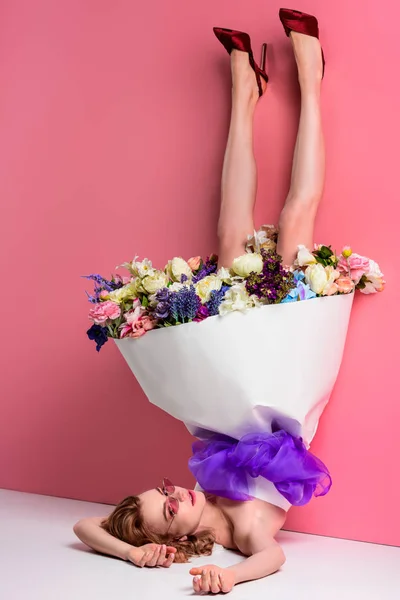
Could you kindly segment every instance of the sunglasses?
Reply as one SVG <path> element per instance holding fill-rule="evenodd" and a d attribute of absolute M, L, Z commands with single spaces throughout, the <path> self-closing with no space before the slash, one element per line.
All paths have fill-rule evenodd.
<path fill-rule="evenodd" d="M 170 528 L 175 517 L 179 511 L 179 501 L 171 496 L 175 493 L 175 487 L 169 479 L 164 478 L 160 489 L 163 494 L 167 497 L 166 504 L 167 510 L 172 519 L 167 532 L 167 534 Z"/>

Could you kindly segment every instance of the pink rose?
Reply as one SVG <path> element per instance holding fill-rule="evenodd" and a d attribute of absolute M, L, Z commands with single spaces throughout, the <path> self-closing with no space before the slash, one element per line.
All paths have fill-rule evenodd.
<path fill-rule="evenodd" d="M 351 278 L 350 277 L 341 275 L 336 281 L 336 283 L 338 288 L 338 292 L 343 293 L 349 293 L 353 291 L 355 286 L 355 285 Z"/>
<path fill-rule="evenodd" d="M 188 260 L 188 264 L 192 271 L 197 271 L 201 263 L 201 257 L 199 256 L 195 257 L 193 257 Z"/>
<path fill-rule="evenodd" d="M 350 276 L 351 279 L 357 284 L 360 280 L 363 275 L 369 271 L 370 262 L 369 259 L 358 254 L 353 253 L 348 259 L 343 256 L 340 257 L 339 262 L 337 268 L 340 272 Z"/>
<path fill-rule="evenodd" d="M 103 325 L 108 319 L 113 320 L 117 318 L 121 315 L 121 310 L 118 304 L 114 302 L 110 301 L 105 301 L 107 302 L 97 303 L 90 309 L 89 314 L 89 319 L 93 320 L 94 324 Z"/>

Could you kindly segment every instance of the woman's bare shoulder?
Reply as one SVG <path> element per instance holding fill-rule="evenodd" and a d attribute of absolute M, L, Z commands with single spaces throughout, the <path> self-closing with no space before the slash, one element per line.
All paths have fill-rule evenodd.
<path fill-rule="evenodd" d="M 281 508 L 261 500 L 255 499 L 245 502 L 237 502 L 219 497 L 217 501 L 221 509 L 229 518 L 236 529 L 247 530 L 252 530 L 254 526 L 260 527 L 266 534 L 274 536 L 284 525 L 286 518 L 286 512 Z"/>

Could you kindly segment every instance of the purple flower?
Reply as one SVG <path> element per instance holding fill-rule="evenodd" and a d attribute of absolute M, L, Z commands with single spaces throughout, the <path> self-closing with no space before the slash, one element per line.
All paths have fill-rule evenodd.
<path fill-rule="evenodd" d="M 171 308 L 170 313 L 173 320 L 182 323 L 192 321 L 196 316 L 200 304 L 200 300 L 196 293 L 194 286 L 192 285 L 189 287 L 185 287 L 178 291 L 172 293 L 171 302 Z"/>
<path fill-rule="evenodd" d="M 92 274 L 88 276 L 81 276 L 84 278 L 94 281 L 95 288 L 94 289 L 94 296 L 91 295 L 86 292 L 88 299 L 90 303 L 96 303 L 100 301 L 100 293 L 104 290 L 108 292 L 111 292 L 122 287 L 124 285 L 120 277 L 116 280 L 107 280 L 98 274 Z"/>
<path fill-rule="evenodd" d="M 159 319 L 163 320 L 168 319 L 170 312 L 170 307 L 169 303 L 165 302 L 159 302 L 155 308 L 152 313 L 157 319 Z"/>
<path fill-rule="evenodd" d="M 93 324 L 87 332 L 88 338 L 96 342 L 96 350 L 99 352 L 102 346 L 108 341 L 107 330 L 106 328 L 96 324 Z"/>
<path fill-rule="evenodd" d="M 222 286 L 220 290 L 213 290 L 210 295 L 210 300 L 206 304 L 207 309 L 210 316 L 219 315 L 219 307 L 224 298 L 226 292 L 229 288 L 229 286 Z"/>
<path fill-rule="evenodd" d="M 196 283 L 205 277 L 211 274 L 216 273 L 218 264 L 218 257 L 213 254 L 205 261 L 200 269 L 193 278 L 193 283 Z"/>
<path fill-rule="evenodd" d="M 277 254 L 275 250 L 268 250 L 262 249 L 261 254 L 263 258 L 263 271 L 259 274 L 252 273 L 246 280 L 246 290 L 250 295 L 254 294 L 268 304 L 280 303 L 296 285 L 293 274 L 282 266 L 282 260 L 281 256 Z"/>
<path fill-rule="evenodd" d="M 199 322 L 209 317 L 210 315 L 207 306 L 205 305 L 200 304 L 200 305 L 195 318 L 194 317 L 194 321 Z"/>
<path fill-rule="evenodd" d="M 168 320 L 170 316 L 171 309 L 171 305 L 173 293 L 171 292 L 166 287 L 157 291 L 155 295 L 155 299 L 156 303 L 154 307 L 149 310 L 156 319 L 163 320 Z"/>

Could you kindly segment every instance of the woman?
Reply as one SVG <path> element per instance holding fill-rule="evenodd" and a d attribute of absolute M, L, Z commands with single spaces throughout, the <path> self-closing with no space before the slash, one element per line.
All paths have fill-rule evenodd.
<path fill-rule="evenodd" d="M 282 508 L 261 500 L 237 501 L 173 486 L 167 479 L 161 486 L 122 501 L 108 517 L 84 519 L 75 524 L 74 531 L 82 541 L 97 551 L 130 561 L 139 566 L 170 566 L 173 561 L 184 562 L 193 555 L 210 555 L 214 542 L 239 551 L 250 558 L 225 570 L 212 564 L 192 571 L 194 592 L 229 592 L 236 583 L 264 577 L 278 570 L 285 561 L 284 553 L 274 538 L 285 522 L 286 512 Z M 314 222 L 324 183 L 325 158 L 320 109 L 320 89 L 324 68 L 323 56 L 318 39 L 318 26 L 316 17 L 281 8 L 280 18 L 294 48 L 301 92 L 301 109 L 299 129 L 294 154 L 290 189 L 279 222 L 278 251 L 286 265 L 292 265 L 299 244 L 312 247 Z M 243 254 L 249 234 L 254 231 L 253 212 L 256 196 L 257 174 L 253 148 L 253 118 L 258 99 L 266 93 L 268 78 L 264 70 L 255 64 L 248 34 L 217 28 L 213 31 L 231 55 L 232 81 L 232 114 L 222 176 L 222 196 L 218 229 L 220 266 L 230 267 L 234 258 Z"/>

